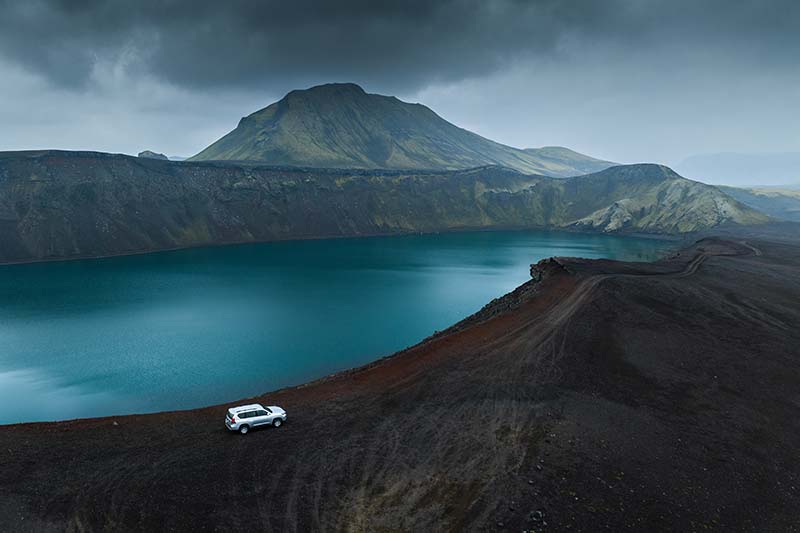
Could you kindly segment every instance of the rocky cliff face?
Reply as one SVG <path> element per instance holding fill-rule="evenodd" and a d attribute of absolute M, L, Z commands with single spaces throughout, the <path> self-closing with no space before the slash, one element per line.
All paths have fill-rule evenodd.
<path fill-rule="evenodd" d="M 36 152 L 0 153 L 0 262 L 108 255 L 216 244 L 302 238 L 424 232 L 473 228 L 577 227 L 603 231 L 644 231 L 673 233 L 706 229 L 722 223 L 753 223 L 764 218 L 711 187 L 685 180 L 663 167 L 649 164 L 615 168 L 593 175 L 564 180 L 524 174 L 505 168 L 487 167 L 461 171 L 421 172 L 310 169 L 206 163 L 182 163 L 99 153 L 46 151 Z"/>

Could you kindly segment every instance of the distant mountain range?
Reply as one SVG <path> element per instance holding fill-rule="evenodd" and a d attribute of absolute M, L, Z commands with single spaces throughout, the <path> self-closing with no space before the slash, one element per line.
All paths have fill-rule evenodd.
<path fill-rule="evenodd" d="M 784 188 L 759 188 L 749 189 L 730 187 L 718 187 L 723 191 L 738 201 L 752 208 L 779 219 L 800 222 L 800 190 Z"/>
<path fill-rule="evenodd" d="M 0 152 L 0 262 L 112 255 L 204 245 L 317 237 L 374 235 L 484 228 L 570 228 L 608 232 L 688 233 L 729 224 L 765 223 L 766 217 L 712 186 L 690 181 L 659 165 L 616 166 L 590 175 L 562 179 L 524 173 L 496 166 L 444 171 L 403 171 L 356 169 L 311 169 L 214 162 L 181 162 L 89 152 Z"/>
<path fill-rule="evenodd" d="M 762 153 L 758 154 L 732 153 L 703 154 L 690 157 L 675 166 L 676 170 L 686 177 L 717 185 L 748 187 L 781 186 L 800 186 L 800 153 L 786 152 L 788 153 Z"/>
<path fill-rule="evenodd" d="M 489 165 L 498 165 L 524 172 L 560 177 L 573 176 L 599 171 L 614 165 L 561 147 L 517 149 L 490 140 L 451 124 L 424 105 L 405 103 L 394 97 L 367 93 L 356 84 L 329 84 L 288 93 L 283 99 L 242 119 L 235 129 L 190 159 L 194 161 L 254 161 L 275 165 L 290 165 L 310 167 L 421 170 L 454 170 Z"/>

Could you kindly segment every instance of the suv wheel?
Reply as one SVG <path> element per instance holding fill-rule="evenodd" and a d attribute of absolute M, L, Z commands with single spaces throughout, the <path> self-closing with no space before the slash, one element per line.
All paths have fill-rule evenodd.
<path fill-rule="evenodd" d="M 247 434 L 249 430 L 249 426 L 247 425 L 243 425 L 239 428 L 239 432 L 244 435 L 245 434 Z"/>
<path fill-rule="evenodd" d="M 273 426 L 276 428 L 280 427 L 282 425 L 283 421 L 281 418 L 276 418 L 273 422 Z"/>

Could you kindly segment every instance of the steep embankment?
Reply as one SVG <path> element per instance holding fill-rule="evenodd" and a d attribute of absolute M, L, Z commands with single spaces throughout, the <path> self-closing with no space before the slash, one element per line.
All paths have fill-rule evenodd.
<path fill-rule="evenodd" d="M 422 172 L 307 169 L 207 163 L 183 163 L 107 154 L 51 151 L 43 152 L 0 153 L 0 262 L 122 254 L 203 245 L 288 239 L 439 231 L 469 228 L 575 227 L 603 231 L 634 231 L 673 233 L 702 230 L 725 224 L 748 224 L 764 218 L 711 187 L 684 179 L 663 166 L 645 165 L 612 168 L 593 175 L 563 179 L 526 175 L 505 168 L 489 167 L 460 171 Z"/>
<path fill-rule="evenodd" d="M 405 103 L 394 97 L 366 93 L 361 87 L 353 84 L 327 84 L 304 90 L 292 91 L 279 101 L 242 119 L 235 129 L 193 157 L 192 160 L 257 161 L 273 165 L 294 165 L 333 168 L 407 169 L 462 169 L 488 165 L 500 165 L 524 172 L 557 176 L 572 176 L 600 170 L 615 164 L 557 147 L 522 150 L 503 145 L 456 126 L 440 117 L 425 105 Z"/>
<path fill-rule="evenodd" d="M 0 522 L 15 531 L 78 530 L 385 531 L 475 530 L 616 531 L 797 531 L 797 510 L 800 506 L 800 449 L 798 329 L 800 318 L 800 247 L 796 244 L 707 240 L 669 260 L 649 265 L 564 259 L 542 262 L 534 268 L 536 278 L 453 328 L 391 358 L 314 383 L 255 398 L 286 407 L 290 417 L 285 427 L 253 432 L 244 437 L 227 433 L 222 424 L 225 406 L 183 412 L 0 427 Z"/>

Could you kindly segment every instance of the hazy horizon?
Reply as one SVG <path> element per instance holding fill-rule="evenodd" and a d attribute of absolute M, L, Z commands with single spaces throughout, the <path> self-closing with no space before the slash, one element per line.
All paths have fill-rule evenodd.
<path fill-rule="evenodd" d="M 786 0 L 747 4 L 614 0 L 601 6 L 587 0 L 567 4 L 546 0 L 484 3 L 460 0 L 437 3 L 345 1 L 332 5 L 311 0 L 294 4 L 231 2 L 220 8 L 213 2 L 129 3 L 91 0 L 75 4 L 44 0 L 22 4 L 0 0 L 0 66 L 5 96 L 0 103 L 0 150 L 75 149 L 134 154 L 147 149 L 173 156 L 190 157 L 235 127 L 239 119 L 281 98 L 289 90 L 331 82 L 355 82 L 369 92 L 396 96 L 405 101 L 423 103 L 452 123 L 499 142 L 521 148 L 557 145 L 619 163 L 654 162 L 676 167 L 692 156 L 726 153 L 753 154 L 800 153 L 800 71 L 795 66 L 800 47 L 800 5 Z M 783 177 L 763 184 L 783 185 Z"/>

